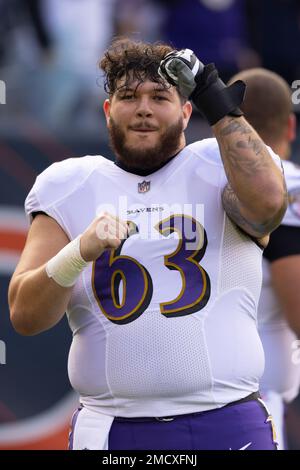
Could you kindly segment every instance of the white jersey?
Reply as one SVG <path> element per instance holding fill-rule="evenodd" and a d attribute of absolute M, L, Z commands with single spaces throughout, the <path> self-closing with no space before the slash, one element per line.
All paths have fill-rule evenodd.
<path fill-rule="evenodd" d="M 229 221 L 222 207 L 221 195 L 226 179 L 216 139 L 207 139 L 188 146 L 162 168 L 148 176 L 143 177 L 127 172 L 101 156 L 90 156 L 66 160 L 52 165 L 38 177 L 25 203 L 27 214 L 42 210 L 58 222 L 71 240 L 83 232 L 101 210 L 105 209 L 135 223 L 139 231 L 127 239 L 119 251 L 107 251 L 82 272 L 73 290 L 67 313 L 73 336 L 68 365 L 70 381 L 78 392 L 85 407 L 113 416 L 162 416 L 210 410 L 240 399 L 257 390 L 264 366 L 264 355 L 257 329 L 257 307 L 261 286 L 261 249 Z"/>
<path fill-rule="evenodd" d="M 296 364 L 292 360 L 293 355 L 297 338 L 293 331 L 289 327 L 282 313 L 280 303 L 273 288 L 270 270 L 270 263 L 267 259 L 263 258 L 263 282 L 261 295 L 258 310 L 258 326 L 265 353 L 266 364 L 265 371 L 261 380 L 261 388 L 262 392 L 273 391 L 279 393 L 285 401 L 290 401 L 296 397 L 298 393 L 300 381 L 300 364 Z M 291 162 L 287 161 L 282 161 L 290 202 L 281 225 L 284 225 L 300 227 L 300 206 L 299 202 L 300 190 L 300 168 Z"/>

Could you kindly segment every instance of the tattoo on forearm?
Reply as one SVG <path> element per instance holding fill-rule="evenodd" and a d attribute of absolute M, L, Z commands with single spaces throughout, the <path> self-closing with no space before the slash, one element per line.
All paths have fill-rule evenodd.
<path fill-rule="evenodd" d="M 233 171 L 248 177 L 256 175 L 258 171 L 270 169 L 270 157 L 263 143 L 260 148 L 259 142 L 252 141 L 245 142 L 238 141 L 234 146 L 221 144 L 221 155 L 224 156 L 223 161 L 226 172 L 229 179 Z M 241 152 L 240 148 L 244 149 L 248 149 L 252 150 L 251 155 L 247 153 Z"/>
<path fill-rule="evenodd" d="M 225 169 L 230 181 L 231 172 L 233 171 L 246 176 L 255 176 L 257 172 L 264 170 L 268 170 L 272 164 L 269 153 L 264 143 L 255 132 L 253 128 L 245 121 L 231 118 L 230 120 L 225 122 L 224 127 L 215 132 L 219 133 L 220 138 L 218 140 Z"/>
<path fill-rule="evenodd" d="M 239 141 L 236 143 L 236 147 L 239 148 L 244 149 L 248 149 L 253 150 L 256 155 L 259 155 L 265 147 L 263 143 L 260 139 L 254 139 L 250 137 L 249 137 L 247 142 L 245 141 Z"/>
<path fill-rule="evenodd" d="M 240 208 L 241 204 L 233 190 L 229 184 L 227 184 L 223 191 L 222 196 L 222 201 L 224 209 L 230 219 L 243 230 L 250 235 L 259 238 L 264 236 L 268 234 L 274 230 L 280 223 L 286 209 L 286 204 L 284 203 L 278 212 L 271 218 L 260 223 L 253 222 L 246 219 L 242 214 Z"/>
<path fill-rule="evenodd" d="M 234 133 L 239 132 L 243 135 L 244 134 L 251 134 L 253 131 L 250 127 L 236 120 L 232 120 L 223 128 L 222 128 L 220 132 L 222 136 L 227 136 Z"/>
<path fill-rule="evenodd" d="M 239 227 L 250 235 L 259 238 L 273 231 L 279 224 L 286 208 L 286 203 L 283 193 L 282 205 L 275 214 L 276 208 L 272 211 L 270 219 L 257 222 L 254 220 L 261 220 L 266 212 L 260 208 L 259 196 L 256 197 L 258 189 L 262 188 L 264 198 L 269 197 L 273 191 L 272 180 L 274 183 L 275 192 L 281 191 L 280 182 L 280 176 L 266 146 L 252 127 L 245 119 L 228 118 L 221 122 L 221 124 L 215 128 L 215 132 L 218 142 L 225 170 L 229 183 L 224 190 L 222 196 L 223 205 L 227 214 Z M 253 215 L 254 221 L 245 218 L 245 214 Z M 249 188 L 249 197 L 255 199 L 247 202 L 247 188 Z M 232 188 L 236 189 L 238 195 L 242 198 L 243 204 L 238 198 Z M 256 214 L 262 214 L 257 218 Z"/>

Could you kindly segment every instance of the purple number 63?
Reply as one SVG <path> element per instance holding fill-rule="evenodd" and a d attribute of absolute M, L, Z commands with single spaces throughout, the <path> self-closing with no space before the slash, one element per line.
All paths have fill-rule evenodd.
<path fill-rule="evenodd" d="M 188 315 L 200 310 L 206 305 L 210 297 L 210 280 L 208 274 L 199 263 L 204 256 L 207 246 L 207 237 L 204 227 L 195 219 L 186 215 L 177 214 L 160 221 L 155 227 L 165 238 L 176 231 L 179 236 L 178 244 L 175 251 L 164 256 L 164 265 L 170 270 L 175 270 L 179 272 L 182 280 L 181 292 L 171 301 L 160 303 L 160 313 L 169 318 Z M 120 254 L 122 246 L 117 250 L 106 250 L 93 264 L 92 284 L 95 297 L 102 312 L 109 320 L 117 324 L 126 324 L 135 320 L 147 309 L 153 294 L 153 285 L 151 277 L 146 268 L 134 258 Z M 123 283 L 122 298 L 118 295 L 121 281 Z"/>

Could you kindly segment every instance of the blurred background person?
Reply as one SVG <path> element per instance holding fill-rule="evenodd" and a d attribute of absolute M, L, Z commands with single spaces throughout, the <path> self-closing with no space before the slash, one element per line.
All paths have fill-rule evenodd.
<path fill-rule="evenodd" d="M 2 37 L 2 65 L 4 69 L 4 78 L 17 93 L 12 93 L 11 102 L 15 107 L 17 112 L 27 111 L 44 125 L 55 130 L 71 127 L 70 120 L 72 118 L 72 129 L 75 126 L 88 128 L 95 120 L 96 103 L 101 88 L 97 83 L 97 62 L 113 34 L 113 16 L 115 0 L 13 0 L 0 6 L 4 15 L 2 26 L 6 30 Z M 80 123 L 76 120 L 79 115 Z"/>
<path fill-rule="evenodd" d="M 287 82 L 277 74 L 262 68 L 256 68 L 244 71 L 233 77 L 232 81 L 240 79 L 247 84 L 245 99 L 242 106 L 245 116 L 253 127 L 257 130 L 261 137 L 282 159 L 283 163 L 289 196 L 289 206 L 281 225 L 271 234 L 269 243 L 263 254 L 263 282 L 258 311 L 258 326 L 265 353 L 265 371 L 260 384 L 262 397 L 274 419 L 276 427 L 277 441 L 281 450 L 285 448 L 285 404 L 290 402 L 297 396 L 300 382 L 300 364 L 293 360 L 293 351 L 300 335 L 300 177 L 300 167 L 289 161 L 291 153 L 291 143 L 295 140 L 296 128 L 296 119 L 294 114 L 290 87 Z"/>

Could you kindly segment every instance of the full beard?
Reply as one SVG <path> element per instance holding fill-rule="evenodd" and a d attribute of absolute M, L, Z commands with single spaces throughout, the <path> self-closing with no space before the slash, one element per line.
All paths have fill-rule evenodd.
<path fill-rule="evenodd" d="M 170 126 L 167 130 L 161 137 L 155 146 L 142 149 L 137 146 L 132 147 L 126 144 L 126 138 L 125 134 L 112 118 L 110 118 L 109 134 L 110 140 L 110 145 L 116 155 L 118 160 L 130 168 L 149 170 L 157 167 L 165 162 L 178 152 L 180 149 L 181 138 L 183 130 L 183 119 L 180 117 L 176 123 Z"/>

